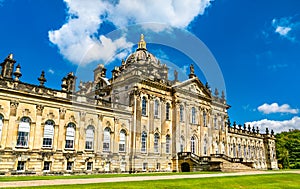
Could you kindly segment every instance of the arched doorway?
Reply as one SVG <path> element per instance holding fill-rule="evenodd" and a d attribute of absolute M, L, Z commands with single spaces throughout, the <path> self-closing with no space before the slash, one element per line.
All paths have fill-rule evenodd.
<path fill-rule="evenodd" d="M 181 171 L 184 172 L 190 172 L 190 165 L 189 164 L 185 162 L 186 163 L 182 163 L 181 166 Z"/>

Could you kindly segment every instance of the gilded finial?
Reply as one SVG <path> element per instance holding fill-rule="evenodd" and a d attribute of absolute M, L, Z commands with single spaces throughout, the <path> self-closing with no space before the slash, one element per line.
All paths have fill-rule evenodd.
<path fill-rule="evenodd" d="M 146 47 L 146 43 L 144 39 L 144 36 L 145 35 L 141 34 L 139 44 L 138 42 L 138 46 L 137 50 L 142 49 L 143 50 L 147 50 Z"/>

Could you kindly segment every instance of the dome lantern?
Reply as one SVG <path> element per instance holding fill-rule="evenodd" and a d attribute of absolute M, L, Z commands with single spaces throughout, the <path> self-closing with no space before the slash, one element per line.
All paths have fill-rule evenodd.
<path fill-rule="evenodd" d="M 142 34 L 141 33 L 140 41 L 139 41 L 137 50 L 147 50 L 146 47 L 146 43 L 144 39 L 144 35 Z"/>

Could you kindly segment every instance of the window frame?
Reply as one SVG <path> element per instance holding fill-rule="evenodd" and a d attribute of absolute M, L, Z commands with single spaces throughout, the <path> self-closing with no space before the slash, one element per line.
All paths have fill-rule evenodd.
<path fill-rule="evenodd" d="M 89 125 L 86 130 L 85 133 L 85 150 L 91 151 L 94 150 L 94 146 L 95 134 L 95 130 L 94 126 L 90 125 Z M 91 136 L 87 135 L 90 134 L 91 134 Z M 90 132 L 92 133 L 87 133 Z"/>
<path fill-rule="evenodd" d="M 28 148 L 30 140 L 29 141 L 31 126 L 31 119 L 28 117 L 22 117 L 18 126 L 17 143 L 16 147 L 21 148 Z M 23 129 L 20 129 L 21 128 Z M 21 130 L 23 131 L 20 131 Z M 28 131 L 25 131 L 26 130 Z"/>
<path fill-rule="evenodd" d="M 44 161 L 43 168 L 43 172 L 50 172 L 51 168 L 51 161 Z M 47 167 L 48 165 L 48 169 L 44 169 L 46 168 L 46 164 L 48 164 Z"/>
<path fill-rule="evenodd" d="M 195 136 L 192 136 L 190 141 L 191 143 L 191 153 L 195 154 L 196 152 L 196 141 Z"/>
<path fill-rule="evenodd" d="M 2 136 L 2 132 L 4 124 L 3 122 L 4 118 L 4 117 L 1 113 L 0 115 L 0 143 L 1 145 Z"/>
<path fill-rule="evenodd" d="M 147 99 L 144 95 L 142 98 L 142 111 L 141 112 L 142 116 L 147 116 Z"/>
<path fill-rule="evenodd" d="M 103 147 L 102 145 L 103 149 L 103 152 L 108 152 L 110 151 L 111 137 L 111 129 L 108 127 L 106 127 L 103 132 Z"/>
<path fill-rule="evenodd" d="M 171 109 L 170 104 L 168 101 L 166 104 L 166 120 L 170 120 L 170 107 Z"/>
<path fill-rule="evenodd" d="M 158 133 L 155 133 L 154 136 L 154 153 L 159 153 L 159 140 L 160 138 Z"/>
<path fill-rule="evenodd" d="M 192 113 L 191 118 L 191 122 L 192 124 L 196 124 L 196 108 L 194 107 L 192 107 L 191 112 L 192 110 L 191 115 Z"/>
<path fill-rule="evenodd" d="M 147 153 L 147 134 L 144 130 L 141 135 L 141 152 L 143 153 Z"/>
<path fill-rule="evenodd" d="M 66 170 L 67 171 L 72 171 L 73 170 L 74 162 L 72 161 L 67 161 Z"/>
<path fill-rule="evenodd" d="M 119 134 L 120 138 L 119 143 L 119 152 L 126 152 L 126 131 L 123 129 L 122 129 Z M 122 135 L 124 135 L 124 140 L 122 139 Z M 122 149 L 123 147 L 123 151 Z"/>
<path fill-rule="evenodd" d="M 171 139 L 170 135 L 166 135 L 166 154 L 170 154 L 171 150 L 170 151 L 171 147 Z"/>
<path fill-rule="evenodd" d="M 87 162 L 86 167 L 87 172 L 88 171 L 92 171 L 93 169 L 93 162 Z"/>
<path fill-rule="evenodd" d="M 24 172 L 25 170 L 26 165 L 26 161 L 18 161 L 17 166 L 17 172 Z"/>
<path fill-rule="evenodd" d="M 76 130 L 76 126 L 75 124 L 71 122 L 72 123 L 68 123 L 66 130 L 66 134 L 64 135 L 66 135 L 65 142 L 65 149 L 68 150 L 73 150 L 75 148 L 75 144 Z M 72 131 L 74 132 L 70 132 L 73 130 L 70 131 L 69 129 L 69 136 L 68 134 L 68 130 L 69 128 L 74 130 Z M 73 135 L 70 135 L 70 133 L 73 133 Z M 73 139 L 70 139 L 71 138 Z"/>
<path fill-rule="evenodd" d="M 54 127 L 55 124 L 54 121 L 50 120 L 47 120 L 45 123 L 44 127 L 43 140 L 42 147 L 45 148 L 51 148 L 53 147 L 53 143 L 54 133 L 55 132 Z M 45 137 L 46 126 L 52 126 L 53 131 L 52 133 L 52 137 Z M 46 144 L 47 142 L 51 144 Z"/>
<path fill-rule="evenodd" d="M 179 110 L 180 109 L 179 113 L 180 115 L 180 122 L 184 122 L 184 107 L 181 103 Z"/>
<path fill-rule="evenodd" d="M 159 118 L 159 104 L 160 104 L 158 99 L 157 98 L 154 102 L 154 118 Z"/>

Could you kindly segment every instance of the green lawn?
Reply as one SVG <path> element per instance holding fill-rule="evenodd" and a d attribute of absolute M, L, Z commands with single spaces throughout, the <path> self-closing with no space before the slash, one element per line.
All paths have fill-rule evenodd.
<path fill-rule="evenodd" d="M 167 172 L 163 173 L 144 173 L 130 174 L 126 173 L 122 174 L 104 174 L 84 175 L 68 175 L 42 176 L 0 176 L 0 182 L 15 181 L 37 180 L 44 180 L 63 179 L 72 179 L 95 178 L 105 178 L 122 177 L 141 176 L 151 176 L 170 175 L 176 175 L 195 174 L 203 174 L 222 173 L 220 172 L 182 172 L 178 173 L 174 172 Z"/>
<path fill-rule="evenodd" d="M 83 185 L 69 185 L 53 186 L 31 187 L 29 188 L 41 188 L 70 189 L 74 189 L 78 188 L 82 189 L 109 188 L 153 188 L 157 189 L 178 188 L 190 188 L 194 189 L 198 188 L 221 189 L 225 188 L 226 189 L 235 188 L 250 189 L 254 188 L 269 189 L 288 188 L 288 189 L 300 187 L 300 174 L 285 173 L 283 174 L 257 175 L 245 176 L 221 177 L 190 179 L 164 180 L 150 181 L 127 182 L 119 183 L 118 182 L 114 183 L 89 184 Z"/>

